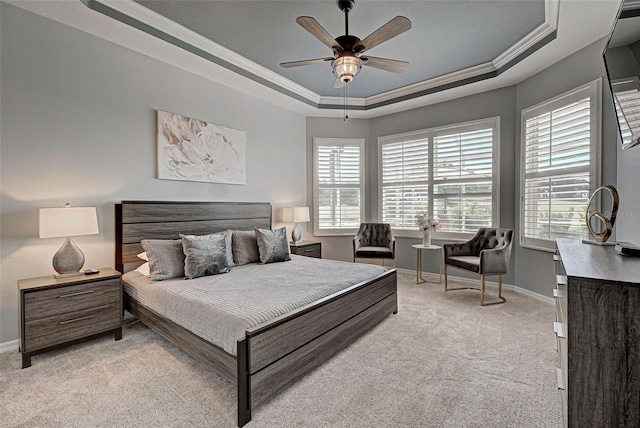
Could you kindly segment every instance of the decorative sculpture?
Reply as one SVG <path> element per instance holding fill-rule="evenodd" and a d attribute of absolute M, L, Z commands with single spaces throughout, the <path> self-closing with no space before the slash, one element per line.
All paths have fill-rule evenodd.
<path fill-rule="evenodd" d="M 599 187 L 594 191 L 589 200 L 587 205 L 587 209 L 585 214 L 586 224 L 590 234 L 594 239 L 594 241 L 586 240 L 582 242 L 600 245 L 615 245 L 615 242 L 609 243 L 605 242 L 611 237 L 613 227 L 616 219 L 619 203 L 619 196 L 616 188 L 610 185 L 605 185 Z M 608 191 L 611 196 L 612 203 L 610 215 L 608 217 L 601 212 L 595 211 L 589 214 L 589 208 L 593 199 L 599 191 L 604 191 L 604 190 Z M 594 230 L 591 221 L 594 217 L 600 221 L 604 227 L 604 231 L 598 232 Z"/>

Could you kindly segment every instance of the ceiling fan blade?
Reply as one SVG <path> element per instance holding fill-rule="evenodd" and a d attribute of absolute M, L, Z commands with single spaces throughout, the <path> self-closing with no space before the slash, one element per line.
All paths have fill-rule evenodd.
<path fill-rule="evenodd" d="M 280 66 L 284 68 L 289 68 L 309 65 L 328 61 L 331 61 L 335 58 L 329 57 L 327 58 L 321 58 L 305 60 L 289 62 L 280 63 Z"/>
<path fill-rule="evenodd" d="M 301 16 L 296 19 L 297 23 L 318 39 L 326 45 L 332 49 L 338 49 L 341 51 L 343 50 L 342 46 L 324 29 L 314 18 L 306 16 Z"/>
<path fill-rule="evenodd" d="M 364 65 L 379 69 L 396 73 L 401 73 L 405 71 L 409 66 L 409 62 L 389 59 L 376 57 L 366 56 L 368 57 L 361 57 Z"/>
<path fill-rule="evenodd" d="M 357 53 L 360 53 L 373 48 L 390 39 L 411 29 L 411 22 L 408 18 L 401 16 L 397 16 L 372 33 L 360 42 L 354 46 L 353 50 Z"/>
<path fill-rule="evenodd" d="M 334 88 L 341 88 L 345 86 L 345 83 L 340 80 L 340 78 L 336 78 L 334 82 Z"/>

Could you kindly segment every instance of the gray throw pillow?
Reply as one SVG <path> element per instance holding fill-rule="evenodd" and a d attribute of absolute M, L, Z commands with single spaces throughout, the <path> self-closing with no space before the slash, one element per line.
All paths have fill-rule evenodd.
<path fill-rule="evenodd" d="M 235 265 L 243 265 L 260 261 L 256 236 L 255 231 L 244 231 L 234 230 L 232 233 L 232 248 L 233 260 Z"/>
<path fill-rule="evenodd" d="M 287 239 L 286 227 L 274 230 L 270 230 L 255 228 L 255 232 L 258 245 L 260 260 L 262 264 L 277 262 L 282 262 L 291 260 L 290 253 L 290 248 Z"/>
<path fill-rule="evenodd" d="M 151 282 L 154 282 L 168 279 L 184 277 L 185 275 L 184 269 L 185 259 L 181 240 L 155 240 L 147 239 L 140 242 L 147 255 L 149 262 L 150 278 Z"/>
<path fill-rule="evenodd" d="M 185 276 L 189 279 L 197 278 L 203 276 L 225 273 L 230 270 L 227 257 L 226 244 L 227 231 L 213 234 L 201 236 L 185 235 L 180 235 L 185 256 L 185 265 L 184 263 Z"/>

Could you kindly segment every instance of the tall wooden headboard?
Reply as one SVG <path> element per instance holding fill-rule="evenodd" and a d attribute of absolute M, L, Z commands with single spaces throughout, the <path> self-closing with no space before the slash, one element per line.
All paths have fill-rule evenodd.
<path fill-rule="evenodd" d="M 242 230 L 251 230 L 255 227 L 264 228 L 271 228 L 272 220 L 272 208 L 270 203 L 225 202 L 178 202 L 156 201 L 123 201 L 115 206 L 116 240 L 116 255 L 115 266 L 117 270 L 124 273 L 125 264 L 141 262 L 136 255 L 143 251 L 140 241 L 144 239 L 178 239 L 180 234 L 204 235 L 229 229 Z"/>

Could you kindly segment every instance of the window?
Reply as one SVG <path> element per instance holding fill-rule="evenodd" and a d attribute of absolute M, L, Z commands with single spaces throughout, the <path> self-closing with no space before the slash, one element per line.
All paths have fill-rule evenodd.
<path fill-rule="evenodd" d="M 315 235 L 344 235 L 356 233 L 364 215 L 363 159 L 364 139 L 354 139 L 314 138 L 314 229 Z"/>
<path fill-rule="evenodd" d="M 623 146 L 628 146 L 631 142 L 632 136 L 640 133 L 640 82 L 636 76 L 634 79 L 626 79 L 612 82 L 612 90 L 614 94 L 615 106 L 622 134 Z"/>
<path fill-rule="evenodd" d="M 598 169 L 600 101 L 601 83 L 597 80 L 522 112 L 522 168 L 521 193 L 521 245 L 541 249 L 554 249 L 556 238 L 582 239 L 588 236 L 585 217 L 588 200 L 596 186 Z"/>
<path fill-rule="evenodd" d="M 405 134 L 382 137 L 379 140 L 381 217 L 383 222 L 390 223 L 398 236 L 414 236 L 418 234 L 414 217 L 420 213 L 425 213 L 439 220 L 438 237 L 462 238 L 476 232 L 479 227 L 490 227 L 498 224 L 498 191 L 497 186 L 499 126 L 499 117 L 474 122 L 424 130 Z"/>

